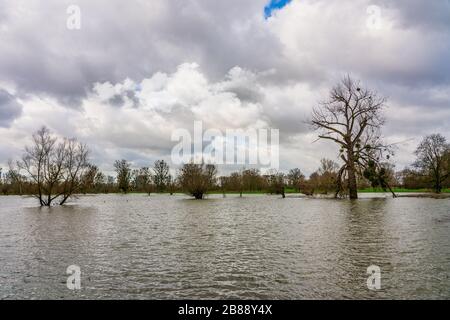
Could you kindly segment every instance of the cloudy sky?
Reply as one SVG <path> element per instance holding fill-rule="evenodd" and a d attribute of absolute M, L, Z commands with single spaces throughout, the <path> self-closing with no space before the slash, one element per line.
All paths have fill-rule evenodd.
<path fill-rule="evenodd" d="M 41 0 L 0 0 L 0 166 L 20 157 L 33 132 L 44 124 L 60 136 L 75 136 L 90 145 L 92 161 L 106 171 L 111 171 L 115 159 L 126 158 L 138 166 L 148 165 L 158 158 L 169 160 L 172 147 L 171 134 L 177 128 L 193 129 L 193 120 L 202 120 L 205 127 L 221 129 L 232 128 L 276 128 L 280 130 L 280 169 L 299 167 L 308 174 L 315 170 L 321 157 L 336 159 L 336 147 L 326 142 L 315 142 L 316 136 L 306 124 L 312 108 L 325 98 L 330 87 L 348 73 L 388 98 L 387 122 L 383 132 L 387 142 L 397 143 L 396 163 L 399 170 L 412 162 L 414 149 L 422 136 L 439 132 L 450 138 L 450 1 L 402 0 L 291 0 L 213 0 Z M 81 11 L 81 30 L 67 29 L 67 7 L 77 4 Z"/>

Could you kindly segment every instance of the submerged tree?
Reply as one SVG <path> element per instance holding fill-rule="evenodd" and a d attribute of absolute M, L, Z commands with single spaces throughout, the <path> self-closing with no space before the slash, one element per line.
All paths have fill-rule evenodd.
<path fill-rule="evenodd" d="M 8 163 L 9 170 L 8 171 L 5 175 L 5 181 L 9 181 L 10 182 L 12 191 L 17 193 L 20 195 L 24 194 L 23 193 L 23 186 L 26 181 L 26 177 L 21 174 L 20 171 L 20 166 L 14 164 L 13 160 L 9 160 Z"/>
<path fill-rule="evenodd" d="M 191 163 L 184 164 L 180 171 L 179 178 L 179 182 L 182 189 L 187 193 L 199 200 L 203 199 L 205 194 L 215 186 L 215 183 L 217 171 L 217 166 L 210 164 L 205 165 L 203 164 L 196 164 L 191 162 Z"/>
<path fill-rule="evenodd" d="M 163 160 L 159 160 L 154 163 L 153 173 L 153 177 L 157 192 L 161 193 L 165 191 L 169 182 L 170 173 L 169 172 L 170 169 L 168 164 Z"/>
<path fill-rule="evenodd" d="M 424 175 L 430 178 L 433 184 L 433 188 L 436 193 L 441 193 L 443 183 L 450 175 L 450 145 L 447 143 L 446 138 L 439 134 L 433 134 L 424 138 L 418 147 L 415 153 L 417 157 L 417 159 L 414 166 L 423 172 Z"/>
<path fill-rule="evenodd" d="M 228 177 L 227 178 L 227 183 L 226 185 L 228 189 L 237 192 L 239 192 L 241 198 L 243 196 L 244 186 L 243 180 L 243 176 L 242 172 L 234 172 Z"/>
<path fill-rule="evenodd" d="M 117 175 L 117 182 L 119 191 L 120 191 L 124 193 L 128 193 L 130 191 L 131 177 L 132 179 L 131 165 L 128 161 L 124 160 L 117 160 L 114 165 Z"/>
<path fill-rule="evenodd" d="M 322 191 L 325 195 L 332 191 L 337 189 L 337 185 L 339 165 L 334 161 L 329 159 L 323 158 L 321 160 L 321 164 L 317 172 L 318 174 L 318 189 Z"/>
<path fill-rule="evenodd" d="M 177 188 L 175 179 L 169 173 L 167 188 L 170 195 L 173 195 L 175 193 L 176 189 Z"/>
<path fill-rule="evenodd" d="M 291 169 L 288 174 L 287 177 L 289 184 L 290 187 L 295 189 L 299 192 L 301 188 L 301 186 L 305 179 L 305 177 L 304 175 L 299 168 L 293 168 L 295 169 Z"/>
<path fill-rule="evenodd" d="M 336 197 L 344 190 L 343 181 L 345 179 L 350 199 L 358 199 L 357 179 L 372 161 L 377 171 L 384 159 L 385 153 L 388 160 L 392 153 L 389 147 L 381 141 L 380 129 L 384 123 L 383 111 L 386 101 L 385 97 L 380 97 L 377 93 L 362 87 L 347 75 L 342 81 L 331 90 L 330 99 L 314 109 L 311 122 L 314 129 L 320 131 L 319 138 L 333 141 L 340 146 L 340 157 L 345 164 L 338 170 Z"/>
<path fill-rule="evenodd" d="M 153 177 L 149 168 L 147 167 L 143 167 L 136 171 L 134 175 L 134 183 L 136 190 L 143 191 L 149 195 L 150 196 L 153 190 L 153 186 L 152 183 Z"/>
<path fill-rule="evenodd" d="M 269 193 L 274 194 L 281 195 L 283 199 L 284 198 L 286 197 L 285 194 L 285 178 L 286 178 L 284 174 L 275 170 L 270 170 L 268 174 L 267 175 L 268 185 L 268 189 Z"/>
<path fill-rule="evenodd" d="M 98 167 L 94 165 L 90 164 L 89 164 L 81 177 L 81 192 L 85 194 L 91 192 L 96 192 L 96 180 L 97 176 L 100 172 Z"/>
<path fill-rule="evenodd" d="M 47 128 L 43 127 L 33 135 L 33 145 L 26 148 L 22 161 L 18 162 L 19 167 L 28 173 L 35 186 L 34 196 L 38 199 L 41 206 L 50 206 L 54 201 L 58 201 L 62 206 L 72 195 L 80 190 L 82 177 L 86 168 L 88 167 L 88 150 L 86 146 L 75 139 L 59 139 L 53 136 Z"/>

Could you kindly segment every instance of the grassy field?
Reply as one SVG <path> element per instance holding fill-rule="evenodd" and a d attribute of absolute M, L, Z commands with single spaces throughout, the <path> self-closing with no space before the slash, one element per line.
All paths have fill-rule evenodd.
<path fill-rule="evenodd" d="M 397 188 L 393 188 L 393 191 L 396 193 L 432 193 L 433 191 L 434 190 L 428 189 L 411 189 Z M 358 192 L 363 193 L 381 193 L 386 192 L 381 189 L 377 188 L 365 188 L 367 189 L 362 189 L 358 190 Z M 450 189 L 444 189 L 443 188 L 442 193 L 450 193 Z"/>
<path fill-rule="evenodd" d="M 397 188 L 393 188 L 394 193 L 433 193 L 433 190 L 429 189 L 411 189 Z M 388 191 L 383 191 L 382 189 L 378 188 L 366 188 L 364 189 L 360 189 L 359 188 L 358 193 L 381 193 L 390 192 Z M 243 194 L 267 194 L 267 192 L 263 191 L 244 191 Z M 299 193 L 298 191 L 294 189 L 286 188 L 285 191 L 286 194 L 295 194 Z M 210 194 L 222 194 L 222 192 L 220 191 L 215 191 L 213 192 L 208 193 Z M 441 193 L 450 193 L 450 189 L 445 189 L 441 191 L 443 192 Z M 230 191 L 229 193 L 227 190 L 226 194 L 239 194 L 239 192 L 234 192 Z"/>

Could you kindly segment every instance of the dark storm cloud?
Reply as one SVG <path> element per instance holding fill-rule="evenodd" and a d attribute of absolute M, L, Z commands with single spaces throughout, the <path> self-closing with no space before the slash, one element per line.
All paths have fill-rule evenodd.
<path fill-rule="evenodd" d="M 20 116 L 22 112 L 22 105 L 17 101 L 15 97 L 10 94 L 6 91 L 0 88 L 0 127 L 4 127 L 6 128 L 10 126 L 11 122 Z"/>
<path fill-rule="evenodd" d="M 113 106 L 118 107 L 122 107 L 127 103 L 125 102 L 130 101 L 133 107 L 138 107 L 139 103 L 139 99 L 136 96 L 136 92 L 134 91 L 128 90 L 121 94 L 117 94 L 110 98 L 107 102 L 108 103 Z"/>
<path fill-rule="evenodd" d="M 78 104 L 93 83 L 105 81 L 118 82 L 128 77 L 138 81 L 156 71 L 170 71 L 183 62 L 195 61 L 205 66 L 206 70 L 218 77 L 235 65 L 242 64 L 248 67 L 263 67 L 271 65 L 276 54 L 273 47 L 277 40 L 252 22 L 255 15 L 261 14 L 264 1 L 255 1 L 250 5 L 243 5 L 238 0 L 224 1 L 132 1 L 125 3 L 121 1 L 83 1 L 70 1 L 26 2 L 26 10 L 16 10 L 21 1 L 7 1 L 3 4 L 8 15 L 8 28 L 0 31 L 4 46 L 0 52 L 0 77 L 12 81 L 17 84 L 22 94 L 36 93 L 54 95 L 68 104 Z M 66 25 L 66 9 L 69 4 L 78 4 L 81 9 L 81 30 L 67 30 Z M 264 55 L 254 55 L 255 51 L 264 52 Z"/>
<path fill-rule="evenodd" d="M 146 1 L 93 1 L 66 1 L 26 2 L 27 10 L 17 10 L 21 1 L 5 1 L 3 14 L 8 28 L 0 31 L 0 36 L 5 39 L 0 55 L 0 78 L 15 82 L 21 95 L 36 93 L 56 96 L 64 104 L 69 106 L 78 105 L 95 82 L 119 82 L 127 77 L 139 81 L 157 71 L 170 72 L 183 62 L 192 61 L 199 63 L 207 74 L 214 79 L 218 79 L 234 66 L 239 65 L 255 70 L 278 69 L 276 81 L 283 82 L 287 79 L 311 82 L 326 78 L 324 71 L 312 63 L 295 66 L 280 55 L 282 46 L 279 40 L 269 29 L 269 24 L 263 18 L 263 8 L 269 2 L 264 0 L 248 1 L 243 4 L 241 0 L 219 1 L 194 0 Z M 414 48 L 405 47 L 404 56 L 398 59 L 399 68 L 377 66 L 360 58 L 334 65 L 346 72 L 356 68 L 362 76 L 389 82 L 401 83 L 412 87 L 438 83 L 449 83 L 450 63 L 449 1 L 379 1 L 373 2 L 398 13 L 397 24 L 404 28 L 413 28 L 423 31 L 424 44 L 433 52 L 421 68 L 404 68 L 400 72 L 402 61 L 414 58 Z M 77 4 L 81 7 L 82 30 L 69 31 L 66 27 L 66 9 L 69 4 Z M 236 89 L 237 94 L 247 95 L 253 93 L 242 89 Z M 335 53 L 331 52 L 325 58 L 331 62 Z M 111 102 L 120 103 L 120 96 Z M 345 45 L 355 47 L 352 42 Z"/>
<path fill-rule="evenodd" d="M 25 2 L 29 10 L 17 10 L 21 1 L 4 1 L 2 7 L 8 28 L 0 32 L 3 39 L 8 42 L 0 52 L 0 77 L 16 83 L 21 94 L 40 93 L 58 96 L 66 104 L 78 104 L 91 87 L 92 83 L 105 81 L 118 82 L 128 77 L 138 81 L 157 71 L 172 71 L 180 64 L 187 61 L 196 61 L 212 78 L 219 78 L 232 67 L 240 65 L 250 69 L 264 70 L 274 67 L 279 68 L 278 79 L 312 79 L 320 77 L 320 71 L 312 65 L 301 65 L 301 72 L 292 70 L 292 66 L 280 57 L 281 45 L 278 38 L 268 31 L 268 24 L 263 19 L 263 8 L 269 2 L 264 0 L 248 1 L 244 4 L 239 0 L 217 1 L 189 1 L 181 0 L 159 1 L 93 1 L 81 0 L 77 1 L 67 1 Z M 393 72 L 387 69 L 371 68 L 370 63 L 356 65 L 362 73 L 385 80 L 402 82 L 412 86 L 428 81 L 432 83 L 447 82 L 450 72 L 449 1 L 381 1 L 374 1 L 384 8 L 392 8 L 400 15 L 397 22 L 400 26 L 423 30 L 425 45 L 435 44 L 434 53 L 427 66 L 408 72 Z M 66 30 L 66 9 L 69 4 L 80 5 L 82 16 L 82 29 L 74 31 Z M 406 59 L 412 49 L 405 48 Z M 351 69 L 351 65 L 342 65 L 347 69 Z"/>
<path fill-rule="evenodd" d="M 408 28 L 413 28 L 418 26 L 426 28 L 428 32 L 435 32 L 442 31 L 447 33 L 450 26 L 450 1 L 448 0 L 431 1 L 421 0 L 398 0 L 394 1 L 386 0 L 379 0 L 374 2 L 383 6 L 395 8 L 401 19 L 398 20 L 398 25 Z"/>

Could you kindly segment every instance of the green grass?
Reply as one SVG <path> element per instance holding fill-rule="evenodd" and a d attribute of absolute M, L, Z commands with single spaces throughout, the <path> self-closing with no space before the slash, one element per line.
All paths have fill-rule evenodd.
<path fill-rule="evenodd" d="M 428 189 L 413 189 L 397 188 L 393 188 L 394 193 L 432 193 L 433 191 L 434 190 Z M 389 190 L 385 191 L 379 188 L 364 188 L 366 189 L 362 189 L 358 190 L 358 192 L 363 193 L 378 193 L 389 192 Z M 443 188 L 442 193 L 450 193 L 450 189 L 444 189 Z"/>
<path fill-rule="evenodd" d="M 267 194 L 267 192 L 263 191 L 243 191 L 242 194 Z M 223 194 L 223 192 L 221 191 L 210 191 L 212 192 L 208 192 L 208 194 Z M 240 194 L 240 192 L 232 191 L 225 191 L 225 194 Z"/>
<path fill-rule="evenodd" d="M 397 188 L 393 188 L 394 193 L 433 193 L 433 190 L 429 189 L 415 189 Z M 358 192 L 361 193 L 380 193 L 389 192 L 389 190 L 385 191 L 384 191 L 380 188 L 367 188 L 363 189 L 359 189 Z M 266 194 L 269 192 L 263 191 L 245 191 L 241 193 L 244 194 Z M 295 194 L 299 193 L 296 189 L 286 188 L 285 191 L 286 194 Z M 442 193 L 450 193 L 450 188 L 442 189 Z M 209 194 L 222 194 L 222 191 L 212 191 L 214 192 L 209 192 Z M 229 194 L 240 194 L 239 192 L 227 191 L 224 193 Z"/>

